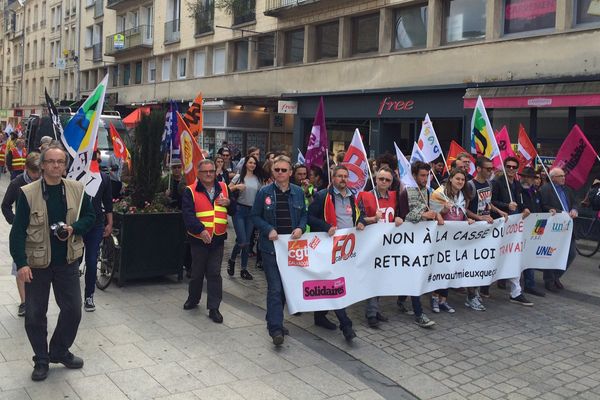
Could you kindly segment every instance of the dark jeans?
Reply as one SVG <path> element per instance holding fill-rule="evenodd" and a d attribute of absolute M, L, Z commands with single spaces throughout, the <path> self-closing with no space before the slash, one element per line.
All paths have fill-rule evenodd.
<path fill-rule="evenodd" d="M 254 228 L 253 222 L 250 216 L 251 207 L 239 204 L 238 203 L 235 215 L 233 217 L 233 223 L 236 234 L 236 241 L 230 257 L 234 262 L 241 250 L 241 269 L 246 271 L 248 263 L 248 256 Z"/>
<path fill-rule="evenodd" d="M 559 269 L 554 270 L 550 269 L 543 270 L 543 280 L 546 282 L 552 282 L 556 279 L 562 277 L 566 271 L 570 266 L 576 257 L 577 253 L 576 252 L 576 246 L 574 240 L 574 236 L 571 240 L 569 250 L 567 261 L 566 268 L 565 270 L 557 270 Z"/>
<path fill-rule="evenodd" d="M 49 354 L 55 357 L 63 357 L 72 345 L 75 339 L 81 318 L 81 311 L 82 305 L 79 278 L 79 271 L 76 264 L 69 265 L 51 266 L 45 268 L 31 268 L 33 277 L 31 282 L 25 284 L 26 300 L 25 329 L 35 355 L 34 362 L 49 363 Z M 47 312 L 51 285 L 58 306 L 60 310 L 57 324 L 50 342 L 49 349 L 47 342 Z"/>
<path fill-rule="evenodd" d="M 416 317 L 418 317 L 422 315 L 423 311 L 422 312 L 422 307 L 420 299 L 420 296 L 411 296 L 411 301 L 413 310 Z M 398 302 L 403 302 L 406 300 L 407 296 L 399 296 L 398 298 Z"/>
<path fill-rule="evenodd" d="M 121 198 L 122 182 L 120 181 L 116 181 L 112 180 L 110 181 L 111 183 L 112 197 L 116 199 L 120 199 Z"/>
<path fill-rule="evenodd" d="M 334 312 L 340 324 L 339 328 L 342 330 L 346 327 L 352 327 L 352 323 L 351 319 L 347 316 L 346 310 L 347 309 L 343 308 L 342 309 L 334 310 Z M 314 319 L 316 320 L 320 318 L 325 317 L 328 312 L 329 311 L 318 311 L 314 312 Z"/>
<path fill-rule="evenodd" d="M 102 241 L 104 229 L 104 225 L 96 225 L 82 237 L 83 239 L 85 247 L 85 263 L 86 267 L 85 278 L 85 283 L 84 298 L 94 295 L 96 278 L 98 258 L 99 248 Z"/>
<path fill-rule="evenodd" d="M 524 285 L 525 288 L 530 289 L 535 288 L 535 270 L 533 269 L 527 269 L 523 271 Z"/>
<path fill-rule="evenodd" d="M 281 279 L 275 255 L 270 254 L 266 252 L 262 252 L 263 268 L 267 282 L 267 295 L 266 302 L 267 310 L 266 315 L 267 327 L 269 335 L 273 336 L 277 331 L 281 331 L 283 327 L 283 310 L 285 302 L 285 297 Z"/>
<path fill-rule="evenodd" d="M 206 277 L 207 285 L 207 307 L 209 310 L 214 309 L 219 309 L 222 298 L 222 288 L 221 265 L 223 257 L 224 245 L 221 243 L 215 246 L 208 246 L 192 241 L 190 245 L 192 257 L 192 277 L 189 283 L 189 289 L 188 301 L 194 304 L 198 304 L 201 298 L 204 278 Z"/>

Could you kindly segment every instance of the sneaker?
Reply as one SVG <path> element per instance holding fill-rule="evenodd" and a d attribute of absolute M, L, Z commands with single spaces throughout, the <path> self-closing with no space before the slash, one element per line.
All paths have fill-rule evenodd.
<path fill-rule="evenodd" d="M 436 324 L 435 323 L 435 322 L 429 319 L 425 314 L 421 314 L 420 316 L 415 318 L 415 323 L 421 327 L 424 328 L 429 328 Z"/>
<path fill-rule="evenodd" d="M 235 271 L 235 261 L 234 261 L 230 259 L 226 262 L 228 263 L 227 272 L 229 276 L 233 276 Z"/>
<path fill-rule="evenodd" d="M 399 307 L 399 312 L 405 314 L 410 315 L 414 315 L 414 312 L 406 307 L 403 302 L 399 301 L 397 301 L 398 309 Z"/>
<path fill-rule="evenodd" d="M 25 316 L 25 303 L 20 303 L 18 307 L 18 311 L 17 315 L 21 317 L 21 316 Z"/>
<path fill-rule="evenodd" d="M 467 307 L 477 311 L 485 311 L 486 309 L 479 298 L 476 296 L 471 299 L 467 298 L 465 305 Z"/>
<path fill-rule="evenodd" d="M 253 276 L 246 270 L 241 270 L 240 275 L 240 277 L 244 280 L 253 280 Z"/>
<path fill-rule="evenodd" d="M 451 313 L 455 313 L 455 309 L 446 302 L 443 302 L 439 303 L 439 309 L 446 312 Z"/>
<path fill-rule="evenodd" d="M 513 298 L 511 296 L 509 301 L 512 303 L 519 304 L 525 306 L 532 306 L 535 304 L 527 300 L 523 294 L 521 294 L 518 296 Z"/>
<path fill-rule="evenodd" d="M 85 298 L 84 306 L 84 310 L 87 312 L 92 312 L 96 310 L 92 295 L 89 297 Z"/>
<path fill-rule="evenodd" d="M 440 307 L 439 298 L 437 297 L 433 297 L 432 295 L 431 302 L 431 306 L 432 312 L 437 313 L 441 312 L 440 311 Z"/>

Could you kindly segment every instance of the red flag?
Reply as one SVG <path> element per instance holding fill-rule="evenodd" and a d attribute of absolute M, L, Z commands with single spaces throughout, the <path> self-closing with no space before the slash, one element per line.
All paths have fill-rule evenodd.
<path fill-rule="evenodd" d="M 501 160 L 500 157 L 496 157 L 492 160 L 495 168 L 500 169 L 502 161 L 509 157 L 516 157 L 512 147 L 508 131 L 505 125 L 501 130 L 495 135 L 496 139 L 500 152 Z"/>
<path fill-rule="evenodd" d="M 187 126 L 188 126 L 191 133 L 195 138 L 199 136 L 202 132 L 203 128 L 203 121 L 202 106 L 203 102 L 202 93 L 200 93 L 196 98 L 183 117 L 183 119 Z"/>
<path fill-rule="evenodd" d="M 558 167 L 563 169 L 566 175 L 566 184 L 575 190 L 579 190 L 586 182 L 589 174 L 594 163 L 598 156 L 579 126 L 575 125 L 561 146 L 552 167 Z"/>
<path fill-rule="evenodd" d="M 521 169 L 527 166 L 531 167 L 534 165 L 537 155 L 537 151 L 534 145 L 530 140 L 526 131 L 522 124 L 519 125 L 518 146 L 518 153 L 517 157 L 519 158 L 520 162 Z"/>
<path fill-rule="evenodd" d="M 349 178 L 347 185 L 349 189 L 356 193 L 363 191 L 369 177 L 369 165 L 364 147 L 359 130 L 356 129 L 350 145 L 344 157 L 343 164 L 348 168 Z"/>
<path fill-rule="evenodd" d="M 451 171 L 452 167 L 451 166 L 453 161 L 455 161 L 459 153 L 465 153 L 469 154 L 470 160 L 470 167 L 469 174 L 476 176 L 475 158 L 471 155 L 463 148 L 456 142 L 452 139 L 450 147 L 447 158 L 446 157 L 447 165 L 447 171 Z"/>
<path fill-rule="evenodd" d="M 127 157 L 127 149 L 118 132 L 112 123 L 109 123 L 109 131 L 113 146 L 113 152 L 116 157 L 126 161 Z"/>
<path fill-rule="evenodd" d="M 204 157 L 200 148 L 196 140 L 190 132 L 189 128 L 183 119 L 181 114 L 177 113 L 177 117 L 178 129 L 180 133 L 180 150 L 182 166 L 187 185 L 192 185 L 195 181 L 197 177 L 196 174 L 197 165 Z"/>

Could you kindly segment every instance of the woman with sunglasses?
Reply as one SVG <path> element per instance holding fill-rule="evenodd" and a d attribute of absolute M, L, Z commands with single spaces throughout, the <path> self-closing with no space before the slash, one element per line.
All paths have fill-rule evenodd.
<path fill-rule="evenodd" d="M 467 221 L 471 224 L 475 221 L 467 217 L 466 212 L 469 200 L 472 196 L 469 185 L 466 185 L 467 175 L 462 169 L 453 169 L 445 182 L 432 193 L 431 198 L 431 205 L 433 210 L 439 212 L 445 221 Z M 445 311 L 449 313 L 454 313 L 455 309 L 448 304 L 448 288 L 435 290 L 432 294 L 431 303 L 431 308 L 434 313 Z"/>
<path fill-rule="evenodd" d="M 263 185 L 263 177 L 256 157 L 250 155 L 245 158 L 244 163 L 239 174 L 234 177 L 229 185 L 229 189 L 237 194 L 237 204 L 235 213 L 233 216 L 233 222 L 236 235 L 236 241 L 229 260 L 227 271 L 229 276 L 233 276 L 235 271 L 235 261 L 237 256 L 241 251 L 241 270 L 240 275 L 243 280 L 253 280 L 252 276 L 247 270 L 249 254 L 249 246 L 254 227 L 250 214 L 256 196 L 258 192 Z"/>

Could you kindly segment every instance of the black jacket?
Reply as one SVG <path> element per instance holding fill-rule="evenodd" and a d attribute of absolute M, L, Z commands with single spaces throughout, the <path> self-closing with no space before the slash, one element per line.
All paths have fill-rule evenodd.
<path fill-rule="evenodd" d="M 561 202 L 554 190 L 551 183 L 547 183 L 541 187 L 540 192 L 542 200 L 542 209 L 545 213 L 551 209 L 555 209 L 558 213 L 558 211 L 565 211 L 568 212 L 574 209 L 577 210 L 577 201 L 572 189 L 567 186 L 561 186 L 565 192 L 567 199 L 568 205 L 567 203 L 568 210 L 563 210 Z"/>
<path fill-rule="evenodd" d="M 13 206 L 18 200 L 21 187 L 29 183 L 25 181 L 24 172 L 11 181 L 6 190 L 1 206 L 2 212 L 8 224 L 12 225 L 15 217 L 13 210 Z"/>
<path fill-rule="evenodd" d="M 522 213 L 524 209 L 521 196 L 522 188 L 521 183 L 515 180 L 511 186 L 511 190 L 510 194 L 507 184 L 506 179 L 502 174 L 492 181 L 492 204 L 499 209 L 509 214 L 517 214 Z M 514 211 L 509 211 L 510 195 L 512 193 L 512 199 L 517 205 L 517 209 Z M 495 213 L 492 213 L 493 218 L 497 218 L 500 216 Z"/>
<path fill-rule="evenodd" d="M 318 192 L 314 195 L 313 202 L 309 205 L 308 212 L 308 222 L 312 232 L 327 232 L 332 226 L 326 222 L 324 218 L 325 204 L 326 195 L 329 193 L 333 196 L 333 186 L 328 189 L 324 189 Z M 352 204 L 352 219 L 355 227 L 358 222 L 365 224 L 364 217 L 359 211 L 357 216 L 358 205 L 355 196 L 351 194 L 350 196 L 350 200 Z"/>
<path fill-rule="evenodd" d="M 542 200 L 541 195 L 539 190 L 533 187 L 529 188 L 522 188 L 520 199 L 524 209 L 526 208 L 530 210 L 531 213 L 538 213 L 543 212 L 542 207 Z"/>

